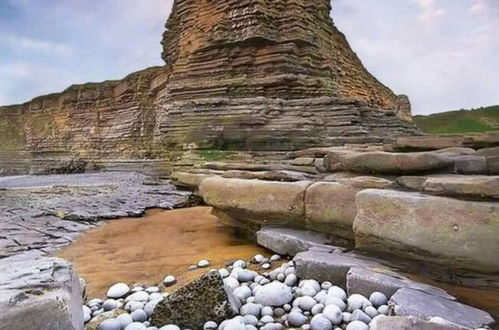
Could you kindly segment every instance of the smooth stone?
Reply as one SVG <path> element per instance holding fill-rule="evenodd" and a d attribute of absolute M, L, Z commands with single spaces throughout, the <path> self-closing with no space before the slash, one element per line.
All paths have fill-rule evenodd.
<path fill-rule="evenodd" d="M 369 330 L 369 326 L 366 324 L 360 321 L 353 321 L 347 325 L 346 330 Z"/>
<path fill-rule="evenodd" d="M 279 261 L 281 258 L 281 256 L 277 254 L 275 254 L 271 256 L 270 261 L 272 262 Z"/>
<path fill-rule="evenodd" d="M 333 326 L 330 320 L 321 314 L 318 314 L 312 318 L 311 323 L 310 321 L 311 330 L 332 330 Z"/>
<path fill-rule="evenodd" d="M 105 320 L 99 325 L 98 330 L 121 330 L 121 325 L 119 321 L 117 319 L 113 318 Z"/>
<path fill-rule="evenodd" d="M 376 317 L 379 313 L 377 309 L 375 307 L 371 306 L 367 306 L 364 310 L 364 311 L 368 316 L 372 318 Z"/>
<path fill-rule="evenodd" d="M 322 315 L 329 319 L 333 325 L 337 325 L 341 323 L 342 319 L 342 312 L 338 306 L 334 305 L 327 305 L 324 309 Z"/>
<path fill-rule="evenodd" d="M 147 292 L 143 291 L 138 291 L 128 296 L 125 300 L 127 302 L 132 301 L 143 302 L 147 302 L 149 299 L 149 295 Z"/>
<path fill-rule="evenodd" d="M 144 306 L 144 308 L 143 309 L 149 317 L 152 315 L 156 306 L 160 301 L 161 300 L 154 300 L 149 302 Z"/>
<path fill-rule="evenodd" d="M 208 260 L 202 259 L 204 260 L 200 260 L 197 265 L 198 267 L 203 268 L 207 267 L 211 264 L 210 263 Z"/>
<path fill-rule="evenodd" d="M 224 285 L 229 289 L 233 291 L 234 290 L 239 287 L 240 283 L 239 282 L 236 278 L 232 277 L 229 276 L 222 281 L 224 281 Z"/>
<path fill-rule="evenodd" d="M 273 317 L 269 315 L 265 315 L 260 319 L 260 323 L 261 322 L 265 324 L 269 323 L 273 323 L 275 321 Z"/>
<path fill-rule="evenodd" d="M 251 289 L 247 286 L 240 286 L 235 289 L 234 288 L 233 294 L 238 298 L 241 300 L 243 300 L 251 296 L 252 294 L 252 293 Z"/>
<path fill-rule="evenodd" d="M 383 293 L 379 292 L 374 292 L 370 295 L 369 300 L 373 305 L 374 307 L 378 308 L 379 306 L 386 305 L 388 300 L 388 298 Z"/>
<path fill-rule="evenodd" d="M 175 325 L 166 325 L 162 327 L 158 330 L 181 330 L 180 327 L 179 327 Z"/>
<path fill-rule="evenodd" d="M 144 307 L 144 303 L 143 302 L 135 301 L 129 301 L 129 302 L 125 304 L 125 310 L 130 312 L 134 312 L 136 310 L 141 309 Z"/>
<path fill-rule="evenodd" d="M 232 265 L 233 268 L 246 268 L 246 262 L 242 260 L 236 260 Z"/>
<path fill-rule="evenodd" d="M 320 303 L 313 306 L 313 308 L 311 310 L 312 315 L 314 315 L 321 314 L 323 311 L 325 307 L 325 305 Z"/>
<path fill-rule="evenodd" d="M 260 254 L 258 254 L 254 256 L 252 260 L 254 260 L 252 261 L 256 263 L 260 263 L 264 260 L 264 256 Z"/>
<path fill-rule="evenodd" d="M 143 324 L 138 322 L 134 322 L 130 324 L 123 330 L 147 330 L 147 327 Z"/>
<path fill-rule="evenodd" d="M 161 290 L 156 286 L 151 286 L 153 287 L 149 287 L 145 289 L 146 292 L 150 294 L 155 293 L 157 293 Z"/>
<path fill-rule="evenodd" d="M 368 303 L 370 304 L 369 300 L 365 297 L 361 295 L 357 294 L 354 294 L 349 297 L 348 298 L 348 309 L 351 313 L 352 312 L 356 310 L 361 309 Z"/>
<path fill-rule="evenodd" d="M 299 308 L 300 307 L 302 310 L 307 311 L 311 311 L 312 308 L 317 304 L 316 300 L 309 296 L 305 296 L 296 299 L 295 302 Z"/>
<path fill-rule="evenodd" d="M 332 286 L 332 287 L 328 289 L 328 295 L 337 297 L 338 298 L 344 301 L 347 299 L 347 295 L 345 291 L 340 287 L 336 286 Z"/>
<path fill-rule="evenodd" d="M 298 280 L 297 276 L 293 273 L 287 275 L 284 281 L 285 284 L 291 287 L 296 285 L 298 281 Z"/>
<path fill-rule="evenodd" d="M 123 297 L 129 293 L 130 291 L 130 287 L 125 283 L 116 283 L 109 288 L 106 294 L 108 298 L 118 299 Z"/>
<path fill-rule="evenodd" d="M 272 308 L 268 306 L 264 306 L 261 311 L 261 315 L 263 316 L 270 315 L 268 316 L 273 316 L 274 314 L 274 312 Z"/>
<path fill-rule="evenodd" d="M 240 270 L 239 270 L 237 274 L 237 278 L 239 282 L 248 282 L 253 281 L 258 274 L 256 272 L 244 269 Z"/>
<path fill-rule="evenodd" d="M 265 270 L 269 269 L 271 268 L 271 264 L 267 263 L 265 263 L 261 265 L 261 268 Z"/>
<path fill-rule="evenodd" d="M 324 305 L 336 305 L 341 311 L 345 311 L 347 307 L 346 303 L 341 299 L 336 296 L 326 296 L 326 298 L 324 300 Z"/>
<path fill-rule="evenodd" d="M 383 305 L 379 307 L 378 306 L 378 311 L 379 313 L 384 315 L 388 315 L 389 311 L 389 306 L 387 305 Z"/>
<path fill-rule="evenodd" d="M 163 282 L 165 285 L 166 286 L 170 286 L 176 283 L 176 278 L 174 276 L 170 275 L 169 275 L 164 278 Z"/>
<path fill-rule="evenodd" d="M 84 320 L 85 323 L 89 321 L 91 318 L 92 312 L 90 308 L 88 306 L 84 305 L 83 304 L 82 308 Z"/>
<path fill-rule="evenodd" d="M 115 309 L 118 308 L 118 302 L 116 300 L 112 299 L 109 299 L 103 302 L 102 309 L 105 311 L 110 311 Z"/>
<path fill-rule="evenodd" d="M 243 322 L 247 325 L 251 325 L 256 326 L 259 321 L 257 317 L 254 315 L 248 314 L 243 317 Z"/>
<path fill-rule="evenodd" d="M 248 303 L 244 305 L 243 305 L 240 310 L 240 314 L 244 316 L 247 315 L 253 315 L 257 317 L 260 316 L 261 308 L 259 305 L 252 303 Z"/>
<path fill-rule="evenodd" d="M 291 312 L 288 316 L 287 320 L 289 325 L 295 327 L 300 327 L 306 323 L 308 319 L 307 317 L 302 314 L 298 312 Z"/>
<path fill-rule="evenodd" d="M 230 274 L 227 269 L 223 268 L 222 268 L 218 270 L 219 274 L 223 277 L 221 278 L 225 278 L 229 276 Z"/>
<path fill-rule="evenodd" d="M 205 323 L 203 327 L 203 330 L 216 330 L 218 326 L 216 322 L 212 321 L 209 321 Z"/>
<path fill-rule="evenodd" d="M 358 310 L 353 311 L 352 316 L 352 320 L 356 320 L 361 321 L 367 324 L 369 324 L 372 320 L 372 318 L 360 309 L 356 309 Z"/>
<path fill-rule="evenodd" d="M 134 322 L 143 322 L 147 320 L 148 318 L 148 316 L 146 312 L 142 309 L 138 309 L 130 314 Z"/>
<path fill-rule="evenodd" d="M 280 282 L 276 281 L 257 288 L 255 296 L 255 302 L 262 305 L 267 306 L 279 307 L 292 301 L 293 299 L 293 295 L 290 287 Z"/>
<path fill-rule="evenodd" d="M 119 321 L 120 325 L 121 323 L 121 328 L 123 329 L 130 324 L 133 323 L 133 320 L 130 314 L 126 313 L 125 314 L 121 314 L 115 318 Z"/>

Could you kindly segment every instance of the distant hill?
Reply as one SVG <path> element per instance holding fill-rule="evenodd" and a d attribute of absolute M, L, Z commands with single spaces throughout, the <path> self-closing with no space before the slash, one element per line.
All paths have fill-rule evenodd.
<path fill-rule="evenodd" d="M 499 105 L 476 109 L 452 111 L 434 114 L 426 116 L 414 116 L 414 123 L 426 133 L 439 134 L 454 134 L 476 132 L 482 132 L 495 130 L 499 130 Z"/>

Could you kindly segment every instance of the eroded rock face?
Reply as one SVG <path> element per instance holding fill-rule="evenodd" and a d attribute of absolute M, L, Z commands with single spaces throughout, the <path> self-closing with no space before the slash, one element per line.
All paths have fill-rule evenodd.
<path fill-rule="evenodd" d="M 356 248 L 389 253 L 427 261 L 431 261 L 457 268 L 462 268 L 494 273 L 499 271 L 499 246 L 496 241 L 499 234 L 499 208 L 497 203 L 467 201 L 450 198 L 431 196 L 415 193 L 374 189 L 361 191 L 357 196 L 357 215 L 355 219 L 353 228 L 355 235 Z"/>
<path fill-rule="evenodd" d="M 96 160 L 137 159 L 159 158 L 168 160 L 165 167 L 176 161 L 174 151 L 190 149 L 296 150 L 302 147 L 336 145 L 347 143 L 381 142 L 389 137 L 419 134 L 411 123 L 410 104 L 406 96 L 398 96 L 374 78 L 364 67 L 330 17 L 330 1 L 282 0 L 267 2 L 258 0 L 228 1 L 181 0 L 175 2 L 163 41 L 166 66 L 147 69 L 130 75 L 122 80 L 73 86 L 61 93 L 39 97 L 25 104 L 0 108 L 0 170 L 7 173 L 33 171 L 40 172 L 73 170 L 67 164 L 78 163 L 93 167 Z M 112 161 L 96 165 L 112 166 Z"/>
<path fill-rule="evenodd" d="M 0 330 L 23 329 L 58 330 L 83 330 L 82 294 L 79 279 L 73 267 L 67 261 L 57 258 L 45 257 L 38 251 L 33 251 L 0 260 Z"/>
<path fill-rule="evenodd" d="M 229 290 L 225 288 L 224 283 L 218 272 L 210 272 L 210 273 L 198 279 L 167 297 L 157 305 L 151 319 L 151 323 L 157 327 L 161 327 L 170 324 L 174 324 L 187 329 L 202 329 L 206 320 L 211 320 L 219 323 L 236 315 L 240 308 L 240 304 L 237 298 Z"/>

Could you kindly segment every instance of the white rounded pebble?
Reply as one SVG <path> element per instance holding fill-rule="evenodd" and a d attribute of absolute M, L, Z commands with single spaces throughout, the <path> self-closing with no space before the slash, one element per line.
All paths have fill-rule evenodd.
<path fill-rule="evenodd" d="M 163 282 L 165 285 L 166 286 L 171 286 L 176 283 L 176 279 L 175 277 L 171 275 L 167 275 L 164 279 Z"/>
<path fill-rule="evenodd" d="M 165 298 L 164 297 L 161 293 L 155 292 L 153 293 L 151 293 L 149 297 L 149 301 L 161 301 Z"/>
<path fill-rule="evenodd" d="M 121 330 L 121 326 L 120 322 L 116 319 L 112 318 L 113 319 L 109 319 L 105 320 L 99 325 L 98 330 Z"/>
<path fill-rule="evenodd" d="M 153 314 L 155 308 L 160 301 L 158 300 L 153 300 L 155 301 L 151 301 L 146 304 L 143 309 L 149 317 Z"/>
<path fill-rule="evenodd" d="M 295 286 L 298 281 L 298 280 L 297 276 L 293 273 L 286 275 L 284 282 L 285 284 L 291 287 Z"/>
<path fill-rule="evenodd" d="M 258 254 L 254 256 L 252 260 L 256 263 L 261 263 L 263 261 L 264 257 L 263 255 L 259 254 Z"/>
<path fill-rule="evenodd" d="M 334 296 L 330 295 L 332 296 L 327 296 L 324 300 L 324 305 L 335 305 L 340 308 L 341 311 L 345 311 L 347 306 L 345 302 L 341 299 L 336 296 Z"/>
<path fill-rule="evenodd" d="M 144 291 L 144 288 L 141 286 L 134 286 L 132 290 L 130 291 L 135 292 Z"/>
<path fill-rule="evenodd" d="M 106 294 L 108 298 L 118 299 L 123 297 L 129 293 L 130 291 L 130 287 L 125 283 L 116 283 L 109 288 Z"/>
<path fill-rule="evenodd" d="M 203 268 L 207 267 L 211 264 L 210 263 L 208 260 L 202 259 L 204 260 L 200 260 L 197 265 L 198 267 Z"/>
<path fill-rule="evenodd" d="M 331 282 L 327 281 L 326 281 L 321 284 L 321 288 L 324 290 L 327 290 L 333 286 L 333 284 Z"/>
<path fill-rule="evenodd" d="M 270 267 L 272 266 L 268 263 L 265 263 L 261 265 L 261 268 L 265 270 L 272 268 Z"/>
<path fill-rule="evenodd" d="M 265 323 L 263 324 L 272 323 L 274 322 L 274 318 L 272 316 L 268 315 L 264 315 L 260 320 L 260 322 Z"/>
<path fill-rule="evenodd" d="M 236 261 L 232 264 L 233 269 L 234 268 L 246 268 L 246 262 L 242 260 L 238 260 Z"/>
<path fill-rule="evenodd" d="M 306 323 L 308 319 L 307 317 L 302 314 L 298 312 L 291 312 L 288 316 L 287 320 L 290 326 L 296 327 L 300 327 Z"/>
<path fill-rule="evenodd" d="M 275 262 L 275 261 L 279 261 L 281 258 L 281 256 L 277 254 L 275 254 L 271 256 L 270 261 Z"/>
<path fill-rule="evenodd" d="M 119 322 L 121 324 L 121 328 L 123 329 L 130 324 L 133 323 L 133 320 L 131 316 L 127 313 L 123 314 L 121 314 L 116 318 Z"/>
<path fill-rule="evenodd" d="M 286 285 L 280 282 L 276 281 L 265 285 L 258 287 L 255 294 L 255 302 L 262 305 L 267 306 L 271 306 L 275 307 L 282 306 L 292 301 L 293 299 L 293 295 L 291 289 Z"/>
<path fill-rule="evenodd" d="M 368 316 L 372 318 L 376 317 L 379 313 L 377 309 L 375 307 L 371 306 L 367 306 L 364 310 L 364 311 Z"/>
<path fill-rule="evenodd" d="M 248 314 L 243 317 L 243 320 L 244 324 L 249 325 L 251 325 L 256 326 L 259 320 L 258 319 L 255 315 Z"/>
<path fill-rule="evenodd" d="M 88 306 L 84 305 L 83 304 L 82 308 L 84 319 L 85 324 L 87 322 L 91 319 L 92 313 L 91 309 Z"/>
<path fill-rule="evenodd" d="M 261 308 L 259 305 L 252 303 L 247 303 L 240 308 L 240 314 L 244 316 L 247 315 L 253 315 L 257 317 L 261 316 L 260 315 Z"/>
<path fill-rule="evenodd" d="M 309 296 L 305 296 L 295 299 L 295 303 L 296 303 L 298 307 L 304 311 L 311 311 L 311 310 L 317 303 L 314 298 L 313 298 Z"/>
<path fill-rule="evenodd" d="M 274 312 L 272 308 L 268 306 L 264 306 L 261 311 L 261 313 L 262 317 L 267 315 L 272 316 L 274 315 Z"/>
<path fill-rule="evenodd" d="M 342 315 L 342 321 L 346 323 L 348 323 L 352 321 L 352 314 L 348 312 L 343 312 Z"/>
<path fill-rule="evenodd" d="M 246 330 L 246 327 L 244 323 L 242 323 L 240 319 L 234 319 L 227 321 L 224 325 L 223 330 Z M 220 329 L 222 329 L 222 326 L 220 326 Z"/>
<path fill-rule="evenodd" d="M 340 299 L 345 301 L 347 299 L 347 295 L 345 291 L 340 287 L 336 286 L 334 286 L 328 289 L 328 295 L 334 296 L 340 298 Z"/>
<path fill-rule="evenodd" d="M 384 315 L 379 315 L 375 317 L 374 317 L 370 323 L 369 325 L 369 329 L 372 330 L 377 330 L 379 326 L 378 323 L 378 321 L 382 319 L 388 317 Z"/>
<path fill-rule="evenodd" d="M 237 277 L 238 281 L 241 282 L 248 282 L 253 281 L 258 274 L 256 272 L 249 270 L 244 269 L 240 269 L 238 272 Z"/>
<path fill-rule="evenodd" d="M 369 302 L 367 298 L 359 294 L 353 294 L 349 297 L 348 298 L 348 310 L 352 312 L 356 310 L 360 309 L 364 306 L 366 302 Z"/>
<path fill-rule="evenodd" d="M 358 310 L 353 311 L 352 316 L 352 320 L 356 320 L 361 321 L 367 324 L 369 324 L 372 320 L 372 318 L 364 312 L 362 310 L 358 309 Z"/>
<path fill-rule="evenodd" d="M 311 323 L 310 321 L 311 330 L 332 330 L 333 328 L 332 324 L 329 319 L 322 315 L 323 314 L 318 314 L 312 318 Z"/>
<path fill-rule="evenodd" d="M 146 312 L 142 309 L 138 309 L 130 314 L 134 322 L 143 322 L 147 320 L 148 318 L 148 316 Z"/>
<path fill-rule="evenodd" d="M 235 289 L 234 288 L 233 294 L 238 298 L 241 300 L 244 300 L 252 295 L 252 293 L 251 289 L 247 286 L 243 285 L 245 286 L 240 286 Z"/>
<path fill-rule="evenodd" d="M 369 326 L 366 324 L 360 321 L 353 321 L 347 325 L 346 330 L 369 330 Z"/>
<path fill-rule="evenodd" d="M 147 288 L 144 290 L 148 293 L 150 293 L 150 294 L 159 292 L 161 290 L 156 286 L 152 286 Z"/>
<path fill-rule="evenodd" d="M 143 291 L 139 291 L 132 294 L 125 299 L 126 302 L 133 301 L 143 302 L 147 302 L 149 299 L 149 295 L 147 292 Z"/>
<path fill-rule="evenodd" d="M 158 330 L 181 330 L 180 327 L 179 327 L 175 325 L 166 325 L 162 327 Z"/>
<path fill-rule="evenodd" d="M 379 313 L 384 315 L 388 315 L 389 311 L 389 306 L 387 305 L 383 305 L 379 307 L 378 310 Z"/>
<path fill-rule="evenodd" d="M 123 330 L 147 330 L 147 327 L 143 324 L 139 322 L 134 322 L 130 324 Z"/>
<path fill-rule="evenodd" d="M 312 315 L 316 315 L 322 313 L 325 307 L 326 306 L 320 303 L 315 305 L 314 305 L 312 309 L 311 310 Z"/>
<path fill-rule="evenodd" d="M 378 308 L 379 306 L 386 305 L 388 300 L 386 296 L 383 293 L 379 292 L 375 292 L 371 294 L 369 300 L 373 305 L 374 307 Z"/>
<path fill-rule="evenodd" d="M 233 291 L 234 290 L 239 287 L 239 282 L 236 278 L 232 277 L 229 276 L 223 280 L 226 287 Z"/>
<path fill-rule="evenodd" d="M 218 326 L 216 322 L 212 321 L 210 321 L 206 322 L 203 326 L 203 330 L 213 330 L 217 329 Z"/>
<path fill-rule="evenodd" d="M 222 278 L 225 278 L 229 276 L 229 271 L 226 269 L 224 268 L 222 268 L 218 270 L 219 273 Z"/>
<path fill-rule="evenodd" d="M 338 306 L 334 305 L 327 305 L 324 309 L 322 315 L 329 319 L 330 320 L 332 324 L 336 325 L 341 323 L 342 319 L 342 312 Z"/>
<path fill-rule="evenodd" d="M 142 309 L 144 307 L 144 303 L 136 301 L 130 301 L 125 304 L 125 310 L 129 312 L 132 312 L 138 309 Z"/>
<path fill-rule="evenodd" d="M 106 311 L 110 311 L 118 308 L 118 303 L 116 300 L 112 299 L 109 299 L 105 301 L 104 302 L 102 305 L 103 310 Z"/>

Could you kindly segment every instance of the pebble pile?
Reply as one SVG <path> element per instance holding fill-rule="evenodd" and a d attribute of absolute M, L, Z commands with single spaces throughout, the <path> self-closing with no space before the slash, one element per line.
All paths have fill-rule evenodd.
<path fill-rule="evenodd" d="M 239 259 L 225 268 L 210 271 L 218 271 L 224 280 L 225 286 L 240 300 L 241 306 L 237 317 L 218 323 L 207 319 L 202 330 L 283 330 L 289 328 L 307 330 L 376 330 L 378 320 L 389 316 L 392 311 L 389 305 L 389 297 L 379 292 L 374 292 L 368 297 L 358 294 L 347 295 L 344 289 L 329 282 L 320 283 L 313 279 L 299 279 L 296 275 L 293 261 L 285 262 L 273 270 L 267 271 L 272 267 L 272 263 L 282 259 L 277 254 L 268 259 L 261 255 L 255 255 L 250 263 L 258 264 L 262 274 L 247 268 L 247 262 Z M 107 300 L 97 299 L 89 300 L 83 307 L 85 322 L 98 320 L 99 316 L 106 315 L 110 316 L 98 325 L 97 330 L 186 330 L 172 324 L 159 328 L 152 326 L 149 320 L 156 305 L 166 297 L 169 293 L 162 293 L 159 286 L 148 287 L 137 284 L 131 287 L 124 283 L 117 283 L 110 287 L 107 293 Z M 176 278 L 168 274 L 163 282 L 166 288 L 176 282 Z M 447 323 L 441 318 L 434 318 L 428 321 L 440 324 Z M 201 260 L 199 267 L 209 267 L 209 261 Z"/>

